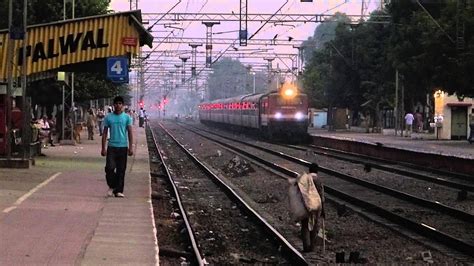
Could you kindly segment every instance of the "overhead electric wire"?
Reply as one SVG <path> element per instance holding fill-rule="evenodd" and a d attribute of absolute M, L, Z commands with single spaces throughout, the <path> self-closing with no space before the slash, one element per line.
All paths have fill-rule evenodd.
<path fill-rule="evenodd" d="M 249 40 L 253 38 L 271 19 L 272 18 L 287 4 L 289 0 L 286 0 L 286 2 L 271 16 L 270 17 L 255 33 L 248 38 Z"/>
<path fill-rule="evenodd" d="M 178 0 L 178 3 L 177 3 L 169 10 L 164 14 L 163 14 L 161 18 L 159 19 L 153 24 L 149 27 L 148 26 L 147 31 L 151 31 L 152 28 L 165 16 L 179 4 L 180 4 L 182 0 Z"/>
<path fill-rule="evenodd" d="M 441 26 L 432 16 L 429 12 L 419 1 L 420 0 L 416 0 L 417 3 L 422 9 L 431 19 L 438 27 L 447 37 L 454 45 L 456 43 L 451 37 Z"/>
<path fill-rule="evenodd" d="M 347 0 L 343 0 L 344 2 L 337 5 L 321 13 L 323 13 L 323 14 L 330 11 L 335 9 L 347 3 L 349 1 Z"/>

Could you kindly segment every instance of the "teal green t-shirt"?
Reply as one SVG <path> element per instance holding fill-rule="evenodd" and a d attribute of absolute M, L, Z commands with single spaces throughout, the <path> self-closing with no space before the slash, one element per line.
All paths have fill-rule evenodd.
<path fill-rule="evenodd" d="M 128 140 L 127 127 L 132 124 L 132 120 L 130 116 L 123 112 L 118 115 L 114 113 L 110 113 L 105 117 L 104 122 L 104 127 L 109 128 L 109 139 L 108 146 L 113 147 L 128 147 Z"/>

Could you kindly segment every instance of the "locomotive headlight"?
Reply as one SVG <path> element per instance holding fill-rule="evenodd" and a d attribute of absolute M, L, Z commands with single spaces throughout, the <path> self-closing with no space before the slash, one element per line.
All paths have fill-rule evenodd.
<path fill-rule="evenodd" d="M 283 98 L 289 99 L 294 98 L 297 94 L 297 88 L 294 84 L 288 83 L 284 83 L 280 88 L 280 93 Z"/>
<path fill-rule="evenodd" d="M 295 115 L 295 119 L 300 120 L 302 120 L 304 118 L 304 114 L 301 112 L 297 112 Z"/>
<path fill-rule="evenodd" d="M 276 112 L 275 115 L 276 120 L 277 119 L 281 119 L 282 117 L 282 113 L 280 112 Z"/>
<path fill-rule="evenodd" d="M 295 90 L 292 88 L 286 88 L 284 91 L 284 96 L 288 98 L 293 97 L 295 94 Z"/>

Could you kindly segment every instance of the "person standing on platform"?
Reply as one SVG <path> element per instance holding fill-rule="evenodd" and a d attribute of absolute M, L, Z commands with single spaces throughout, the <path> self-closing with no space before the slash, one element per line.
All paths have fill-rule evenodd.
<path fill-rule="evenodd" d="M 148 122 L 148 113 L 147 115 L 146 110 L 143 110 L 144 120 L 144 124 L 145 126 Z"/>
<path fill-rule="evenodd" d="M 105 117 L 104 110 L 101 108 L 100 108 L 97 115 L 97 120 L 99 131 L 99 135 L 102 136 L 103 132 L 103 121 Z"/>
<path fill-rule="evenodd" d="M 94 140 L 94 135 L 95 121 L 95 117 L 94 113 L 92 109 L 89 109 L 88 111 L 88 115 L 86 120 L 86 124 L 88 131 L 88 140 Z"/>
<path fill-rule="evenodd" d="M 411 137 L 411 135 L 413 128 L 413 124 L 414 118 L 413 114 L 409 112 L 405 116 L 405 137 Z"/>
<path fill-rule="evenodd" d="M 145 110 L 144 112 L 143 108 L 140 108 L 138 116 L 139 116 L 139 127 L 143 127 L 144 123 L 145 115 Z"/>
<path fill-rule="evenodd" d="M 418 111 L 416 112 L 414 118 L 415 116 L 416 132 L 418 133 L 422 133 L 423 129 L 423 118 L 422 114 Z"/>
<path fill-rule="evenodd" d="M 109 189 L 107 194 L 109 197 L 114 196 L 123 198 L 125 173 L 127 164 L 127 156 L 133 156 L 133 143 L 132 120 L 130 116 L 123 112 L 124 99 L 120 96 L 115 97 L 113 102 L 114 108 L 114 112 L 107 115 L 104 120 L 104 129 L 102 137 L 102 146 L 101 155 L 106 157 L 106 165 L 105 167 L 106 179 Z M 106 148 L 107 137 L 110 130 L 110 137 Z"/>
<path fill-rule="evenodd" d="M 470 135 L 468 139 L 468 140 L 471 145 L 474 141 L 474 108 L 471 112 L 469 119 L 470 123 L 469 122 L 470 131 Z"/>

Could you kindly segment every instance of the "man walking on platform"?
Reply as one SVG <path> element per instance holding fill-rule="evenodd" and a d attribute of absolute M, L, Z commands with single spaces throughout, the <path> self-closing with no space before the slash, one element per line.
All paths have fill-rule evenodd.
<path fill-rule="evenodd" d="M 104 120 L 104 129 L 102 137 L 102 144 L 101 155 L 106 157 L 106 164 L 105 168 L 106 176 L 106 180 L 109 187 L 108 196 L 124 197 L 124 180 L 127 163 L 127 154 L 132 157 L 133 153 L 133 144 L 132 121 L 130 116 L 123 112 L 124 99 L 120 96 L 115 97 L 113 102 L 114 108 L 114 112 L 107 115 Z M 110 129 L 110 137 L 106 149 L 107 137 Z"/>
<path fill-rule="evenodd" d="M 405 116 L 405 126 L 406 128 L 405 137 L 411 137 L 411 135 L 413 128 L 413 124 L 414 118 L 413 114 L 409 112 Z"/>

